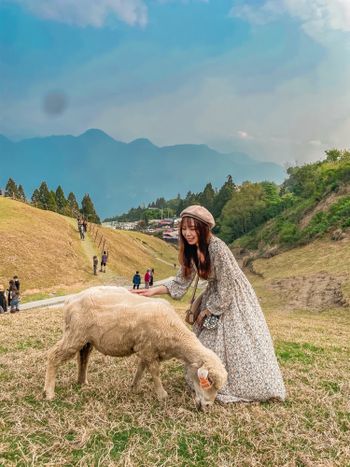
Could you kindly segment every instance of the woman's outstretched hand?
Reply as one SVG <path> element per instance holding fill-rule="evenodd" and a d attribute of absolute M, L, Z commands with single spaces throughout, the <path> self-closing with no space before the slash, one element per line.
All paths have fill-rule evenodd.
<path fill-rule="evenodd" d="M 150 297 L 156 294 L 154 290 L 155 289 L 148 288 L 150 289 L 137 289 L 131 290 L 132 293 L 148 297 Z"/>
<path fill-rule="evenodd" d="M 147 289 L 137 289 L 131 290 L 131 292 L 136 294 L 144 296 L 149 297 L 156 295 L 166 294 L 168 293 L 168 289 L 163 285 L 158 286 Z"/>

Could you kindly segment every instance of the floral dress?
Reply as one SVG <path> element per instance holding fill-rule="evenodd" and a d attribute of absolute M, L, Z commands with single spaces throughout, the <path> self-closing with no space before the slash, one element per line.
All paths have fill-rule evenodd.
<path fill-rule="evenodd" d="M 193 330 L 203 345 L 213 350 L 220 358 L 224 364 L 228 373 L 228 379 L 226 384 L 217 395 L 217 400 L 224 403 L 244 401 L 262 401 L 274 398 L 284 401 L 286 394 L 284 384 L 274 350 L 270 334 L 264 316 L 253 288 L 238 265 L 232 253 L 225 243 L 213 235 L 209 244 L 209 252 L 212 270 L 208 280 L 208 284 L 201 303 L 201 309 L 208 309 L 212 316 L 207 318 L 201 330 L 195 324 Z M 180 299 L 190 286 L 195 275 L 194 267 L 190 278 L 185 278 L 180 269 L 175 279 L 170 280 L 164 283 L 173 299 Z"/>

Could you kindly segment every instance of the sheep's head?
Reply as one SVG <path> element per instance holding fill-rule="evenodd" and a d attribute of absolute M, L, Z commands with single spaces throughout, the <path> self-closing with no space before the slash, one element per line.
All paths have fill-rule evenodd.
<path fill-rule="evenodd" d="M 215 355 L 215 360 L 210 362 L 207 361 L 200 366 L 195 364 L 188 367 L 187 373 L 190 380 L 192 381 L 195 392 L 195 402 L 198 409 L 205 411 L 214 403 L 217 393 L 224 385 L 227 379 L 227 373 L 220 359 Z"/>

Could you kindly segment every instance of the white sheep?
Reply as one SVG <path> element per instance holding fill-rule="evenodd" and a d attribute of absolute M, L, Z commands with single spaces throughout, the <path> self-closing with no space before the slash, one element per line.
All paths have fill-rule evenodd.
<path fill-rule="evenodd" d="M 198 408 L 204 409 L 213 403 L 219 390 L 226 383 L 227 373 L 219 357 L 211 350 L 203 346 L 197 338 L 186 326 L 170 304 L 166 300 L 143 297 L 132 293 L 121 287 L 97 286 L 86 290 L 68 299 L 65 304 L 65 326 L 62 339 L 49 351 L 44 391 L 47 399 L 54 399 L 56 373 L 58 366 L 74 357 L 78 352 L 78 383 L 83 384 L 87 383 L 87 372 L 88 360 L 93 347 L 105 355 L 120 357 L 136 354 L 140 359 L 131 387 L 136 388 L 145 369 L 149 371 L 152 377 L 157 397 L 161 400 L 166 398 L 167 394 L 162 385 L 159 374 L 159 362 L 173 357 L 183 361 L 187 369 L 187 376 L 192 384 L 196 394 L 196 404 Z"/>

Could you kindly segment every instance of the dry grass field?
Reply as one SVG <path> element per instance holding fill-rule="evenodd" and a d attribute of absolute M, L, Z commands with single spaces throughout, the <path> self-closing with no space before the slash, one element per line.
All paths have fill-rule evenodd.
<path fill-rule="evenodd" d="M 138 394 L 130 394 L 129 386 L 136 363 L 134 358 L 114 359 L 94 352 L 91 359 L 88 387 L 80 388 L 75 384 L 77 364 L 73 361 L 60 368 L 57 384 L 57 399 L 50 403 L 42 399 L 46 349 L 60 337 L 62 324 L 62 310 L 43 309 L 0 318 L 1 345 L 0 350 L 1 413 L 0 428 L 0 466 L 45 465 L 50 466 L 71 465 L 172 466 L 350 466 L 350 403 L 349 399 L 350 345 L 350 316 L 348 311 L 330 311 L 316 316 L 306 312 L 286 313 L 268 311 L 267 316 L 288 391 L 288 400 L 284 403 L 237 404 L 224 407 L 216 404 L 209 415 L 197 412 L 185 384 L 180 363 L 174 360 L 163 364 L 162 377 L 169 396 L 166 404 L 158 403 L 150 390 L 150 379 L 146 377 Z"/>
<path fill-rule="evenodd" d="M 89 373 L 89 385 L 80 389 L 76 383 L 76 361 L 71 361 L 60 369 L 57 382 L 57 398 L 52 402 L 43 401 L 42 394 L 47 349 L 60 338 L 63 310 L 44 309 L 3 316 L 0 320 L 0 380 L 1 388 L 0 465 L 95 466 L 290 466 L 296 467 L 350 466 L 350 381 L 350 312 L 348 308 L 334 308 L 321 313 L 304 310 L 287 310 L 266 285 L 267 281 L 253 276 L 252 280 L 261 300 L 275 344 L 288 392 L 288 400 L 284 403 L 259 403 L 224 406 L 216 404 L 209 414 L 197 412 L 185 383 L 180 362 L 174 361 L 164 363 L 162 371 L 163 383 L 169 394 L 168 402 L 161 404 L 153 397 L 148 375 L 143 381 L 138 394 L 130 394 L 129 387 L 136 364 L 135 358 L 115 359 L 93 352 Z M 184 301 L 175 304 L 179 313 L 183 313 L 186 305 Z M 276 263 L 277 257 L 264 261 L 264 269 L 270 270 L 269 262 Z M 298 261 L 295 260 L 293 273 L 298 274 Z"/>
<path fill-rule="evenodd" d="M 38 309 L 0 317 L 0 466 L 200 466 L 238 467 L 265 466 L 316 467 L 350 466 L 350 308 L 335 305 L 318 310 L 308 307 L 312 286 L 306 295 L 301 284 L 313 284 L 320 273 L 339 281 L 341 292 L 348 298 L 350 253 L 348 241 L 332 242 L 324 240 L 269 259 L 255 262 L 255 268 L 264 277 L 250 276 L 261 302 L 270 328 L 288 392 L 286 403 L 258 403 L 223 406 L 216 404 L 208 414 L 197 412 L 185 383 L 181 363 L 174 360 L 163 363 L 162 378 L 169 397 L 166 403 L 159 403 L 152 394 L 149 375 L 145 377 L 137 394 L 130 394 L 129 387 L 136 364 L 135 357 L 115 359 L 93 352 L 89 370 L 89 385 L 80 389 L 76 383 L 76 361 L 71 361 L 61 368 L 58 374 L 55 401 L 49 402 L 42 397 L 47 351 L 60 337 L 63 321 L 63 309 Z M 79 288 L 92 283 L 88 257 L 94 249 L 94 242 L 81 243 L 71 220 L 55 214 L 37 210 L 13 201 L 0 199 L 0 231 L 2 246 L 0 253 L 0 281 L 21 270 L 21 280 L 42 294 L 60 284 L 63 291 L 70 283 Z M 104 229 L 110 252 L 110 270 L 119 277 L 128 277 L 138 266 L 155 267 L 158 276 L 173 274 L 176 252 L 156 239 L 136 233 L 130 234 Z M 173 302 L 180 314 L 184 313 L 188 296 L 180 302 Z M 285 284 L 302 277 L 290 294 Z M 298 299 L 290 303 L 291 295 Z"/>
<path fill-rule="evenodd" d="M 158 239 L 144 234 L 131 232 L 119 232 L 100 227 L 99 232 L 106 238 L 110 256 L 106 275 L 100 274 L 95 278 L 92 274 L 92 256 L 96 253 L 100 259 L 101 252 L 90 234 L 83 243 L 79 238 L 75 220 L 49 211 L 44 211 L 14 200 L 0 197 L 0 284 L 7 286 L 8 280 L 16 274 L 21 278 L 22 301 L 35 300 L 53 295 L 60 295 L 78 291 L 88 286 L 100 283 L 118 283 L 129 284 L 137 267 L 142 275 L 147 268 L 154 268 L 156 281 L 174 274 L 173 264 L 177 262 L 177 252 L 175 248 Z"/>

